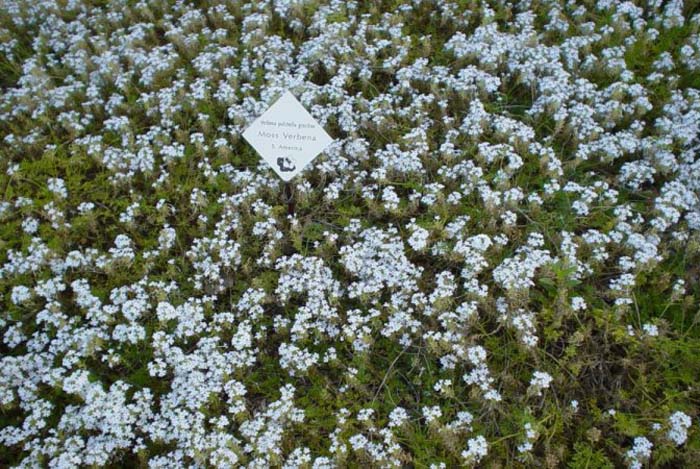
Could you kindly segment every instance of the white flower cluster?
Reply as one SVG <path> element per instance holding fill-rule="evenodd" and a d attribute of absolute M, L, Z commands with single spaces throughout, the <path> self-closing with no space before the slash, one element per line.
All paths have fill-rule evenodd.
<path fill-rule="evenodd" d="M 358 235 L 361 240 L 354 244 L 341 247 L 340 252 L 342 265 L 354 276 L 360 278 L 348 286 L 348 297 L 353 298 L 379 293 L 383 288 L 409 292 L 416 289 L 416 281 L 422 273 L 422 268 L 414 265 L 407 259 L 403 242 L 397 235 L 397 229 L 392 227 L 385 231 L 375 228 L 364 230 Z"/>
<path fill-rule="evenodd" d="M 687 441 L 687 430 L 691 427 L 692 423 L 690 416 L 680 411 L 676 411 L 668 419 L 670 428 L 667 434 L 668 438 L 677 445 L 681 445 Z"/>
<path fill-rule="evenodd" d="M 538 396 L 542 396 L 542 391 L 549 388 L 551 383 L 553 379 L 551 375 L 545 372 L 535 371 L 532 378 L 530 382 L 530 386 L 529 390 Z"/>
<path fill-rule="evenodd" d="M 537 269 L 553 261 L 548 250 L 536 249 L 544 245 L 544 237 L 538 233 L 529 236 L 527 244 L 517 249 L 514 257 L 507 258 L 498 266 L 493 271 L 493 279 L 507 291 L 526 290 L 535 285 L 533 279 Z"/>
<path fill-rule="evenodd" d="M 279 348 L 280 364 L 281 367 L 289 372 L 290 376 L 294 376 L 300 373 L 305 373 L 309 368 L 318 363 L 320 358 L 319 354 L 306 351 L 292 344 L 282 343 Z"/>
<path fill-rule="evenodd" d="M 482 390 L 484 399 L 488 401 L 495 401 L 497 402 L 502 400 L 502 395 L 491 386 L 495 379 L 491 375 L 486 362 L 486 350 L 480 346 L 475 346 L 467 349 L 467 358 L 469 362 L 474 367 L 471 371 L 463 376 L 464 381 L 468 384 L 476 384 Z"/>
<path fill-rule="evenodd" d="M 479 463 L 488 453 L 488 441 L 481 435 L 474 438 L 470 438 L 467 443 L 467 449 L 461 452 L 462 457 L 467 464 L 471 464 L 473 465 Z"/>
<path fill-rule="evenodd" d="M 653 445 L 646 437 L 642 436 L 634 439 L 633 447 L 627 451 L 626 456 L 628 460 L 628 467 L 631 469 L 641 469 L 646 461 L 648 461 L 651 456 Z"/>
<path fill-rule="evenodd" d="M 525 431 L 525 440 L 517 447 L 518 453 L 527 453 L 533 450 L 533 444 L 539 436 L 538 432 L 535 430 L 530 422 L 526 422 L 523 427 Z"/>

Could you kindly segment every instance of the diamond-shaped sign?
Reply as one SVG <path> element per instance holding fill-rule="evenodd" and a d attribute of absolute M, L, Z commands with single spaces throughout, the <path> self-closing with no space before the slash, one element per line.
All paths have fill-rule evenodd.
<path fill-rule="evenodd" d="M 294 96 L 288 90 L 264 113 L 247 128 L 243 134 L 245 139 L 277 173 L 285 181 L 289 181 L 330 144 L 333 140 Z"/>

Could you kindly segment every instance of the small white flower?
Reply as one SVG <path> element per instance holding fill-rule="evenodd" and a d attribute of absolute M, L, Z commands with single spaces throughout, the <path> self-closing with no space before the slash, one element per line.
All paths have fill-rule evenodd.
<path fill-rule="evenodd" d="M 678 446 L 683 444 L 687 439 L 687 430 L 691 427 L 692 423 L 691 417 L 681 411 L 677 411 L 670 416 L 668 420 L 671 427 L 667 434 L 668 438 Z"/>
<path fill-rule="evenodd" d="M 20 305 L 30 300 L 33 296 L 31 290 L 25 286 L 20 285 L 12 288 L 11 299 L 12 303 L 16 305 Z"/>
<path fill-rule="evenodd" d="M 425 419 L 428 424 L 435 422 L 442 416 L 442 412 L 439 406 L 426 407 L 427 406 L 422 408 L 422 413 Z"/>
<path fill-rule="evenodd" d="M 64 180 L 60 178 L 48 178 L 48 186 L 49 190 L 60 198 L 65 199 L 68 195 Z"/>
<path fill-rule="evenodd" d="M 393 409 L 389 415 L 389 421 L 388 425 L 390 428 L 399 427 L 408 420 L 409 416 L 405 409 L 401 407 L 397 407 Z"/>
<path fill-rule="evenodd" d="M 659 335 L 658 328 L 656 325 L 648 323 L 644 323 L 642 327 L 644 331 L 645 334 L 650 337 L 656 337 Z"/>
<path fill-rule="evenodd" d="M 479 462 L 484 457 L 488 454 L 488 444 L 486 440 L 483 436 L 480 435 L 476 437 L 469 439 L 467 443 L 468 448 L 461 453 L 462 458 L 468 463 L 475 464 Z"/>
<path fill-rule="evenodd" d="M 90 212 L 95 208 L 95 204 L 91 202 L 83 202 L 78 205 L 77 209 L 81 214 L 85 214 Z"/>
<path fill-rule="evenodd" d="M 629 467 L 635 469 L 641 469 L 643 463 L 647 461 L 651 456 L 651 452 L 653 445 L 646 437 L 641 436 L 634 438 L 633 447 L 625 453 L 629 461 Z"/>
<path fill-rule="evenodd" d="M 6 173 L 9 176 L 13 176 L 19 172 L 20 166 L 20 165 L 16 163 L 8 166 Z"/>
<path fill-rule="evenodd" d="M 576 296 L 571 298 L 571 306 L 574 311 L 582 311 L 586 309 L 587 305 L 584 299 L 581 297 Z"/>
<path fill-rule="evenodd" d="M 28 234 L 32 234 L 36 233 L 39 227 L 39 221 L 32 217 L 31 217 L 24 219 L 22 222 L 22 228 L 24 232 Z"/>
<path fill-rule="evenodd" d="M 538 397 L 542 395 L 542 390 L 549 388 L 551 383 L 553 380 L 552 376 L 545 372 L 535 371 L 532 378 L 530 382 L 530 389 L 534 391 Z"/>

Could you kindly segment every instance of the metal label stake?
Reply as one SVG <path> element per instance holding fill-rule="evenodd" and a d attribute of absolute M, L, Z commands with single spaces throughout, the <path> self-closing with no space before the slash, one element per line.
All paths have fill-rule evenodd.
<path fill-rule="evenodd" d="M 294 215 L 295 205 L 294 196 L 291 184 L 289 182 L 285 182 L 284 185 L 283 197 L 283 201 L 287 204 L 287 211 L 288 215 Z"/>

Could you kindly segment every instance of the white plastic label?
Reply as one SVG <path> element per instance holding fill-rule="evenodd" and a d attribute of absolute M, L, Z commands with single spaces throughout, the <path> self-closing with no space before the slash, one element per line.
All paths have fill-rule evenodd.
<path fill-rule="evenodd" d="M 251 124 L 243 133 L 243 137 L 262 157 L 272 167 L 282 180 L 289 181 L 330 144 L 333 140 L 294 96 L 288 90 L 264 113 Z"/>

